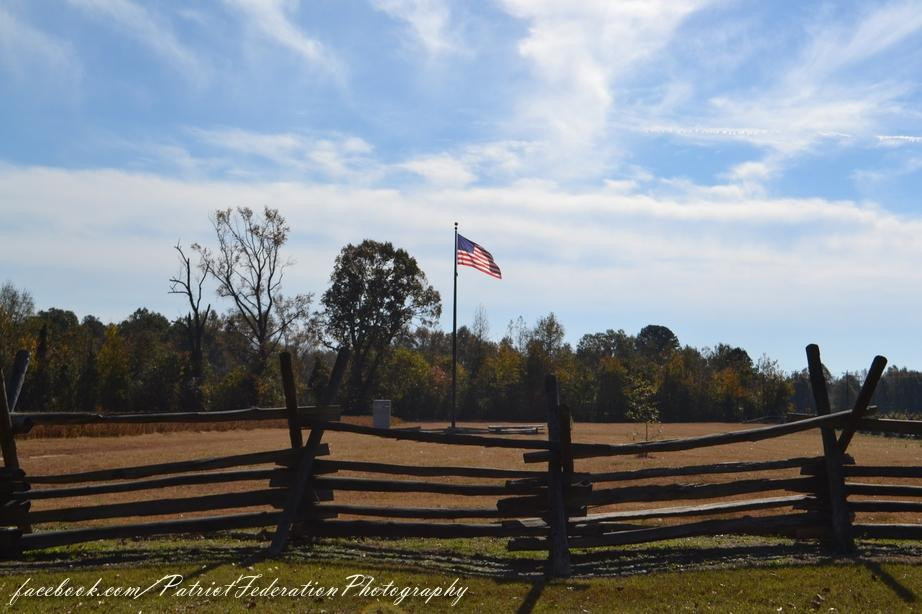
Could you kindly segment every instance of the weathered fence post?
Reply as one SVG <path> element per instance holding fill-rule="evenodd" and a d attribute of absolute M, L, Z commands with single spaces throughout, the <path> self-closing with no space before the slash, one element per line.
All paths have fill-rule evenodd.
<path fill-rule="evenodd" d="M 331 404 L 335 400 L 336 394 L 344 376 L 351 354 L 351 349 L 343 347 L 339 349 L 331 374 L 330 379 L 319 400 L 319 405 L 324 406 Z"/>
<path fill-rule="evenodd" d="M 21 475 L 14 435 L 6 385 L 2 371 L 0 371 L 0 445 L 4 462 L 4 470 L 12 476 Z M 18 525 L 18 533 L 7 537 L 13 543 L 17 542 L 19 534 L 31 532 L 31 527 L 28 521 L 24 520 Z M 32 503 L 26 503 L 23 510 L 27 512 Z M 15 548 L 7 544 L 7 549 L 15 552 Z M 20 378 L 26 373 L 23 367 Z M 23 490 L 28 488 L 23 480 Z M 28 353 L 24 362 L 28 363 Z M 18 386 L 22 386 L 20 381 Z M 12 490 L 16 490 L 15 486 Z"/>
<path fill-rule="evenodd" d="M 832 427 L 820 427 L 824 451 L 825 471 L 828 488 L 828 497 L 834 541 L 837 550 L 842 553 L 852 552 L 855 548 L 853 539 L 850 512 L 847 504 L 842 463 L 842 452 Z M 811 385 L 818 415 L 828 415 L 831 411 L 825 377 L 819 349 L 816 344 L 810 344 L 806 348 Z"/>
<path fill-rule="evenodd" d="M 887 364 L 887 358 L 877 355 L 874 359 L 853 407 L 851 415 L 838 440 L 838 445 L 840 453 L 844 454 L 857 428 L 858 423 L 865 414 L 873 394 Z"/>
<path fill-rule="evenodd" d="M 6 383 L 8 409 L 10 413 L 15 411 L 28 367 L 30 356 L 28 351 L 24 350 L 18 350 L 15 356 L 13 366 L 9 380 Z"/>
<path fill-rule="evenodd" d="M 566 447 L 569 452 L 570 435 L 568 411 L 561 412 L 559 400 L 559 390 L 556 376 L 548 374 L 545 380 L 545 388 L 548 410 L 548 439 L 550 446 L 548 469 L 548 486 L 549 564 L 548 573 L 554 577 L 568 577 L 570 573 L 570 558 L 567 539 L 568 523 L 564 490 L 564 456 L 562 452 L 564 445 L 563 432 L 566 431 Z M 562 428 L 564 413 L 567 418 L 566 428 Z M 568 470 L 572 473 L 572 457 Z"/>
<path fill-rule="evenodd" d="M 286 351 L 279 354 L 280 368 L 285 399 L 287 420 L 291 445 L 293 449 L 300 449 L 303 445 L 303 439 L 298 416 L 298 408 L 296 388 L 293 371 L 291 355 Z M 291 535 L 299 539 L 304 536 L 304 530 L 303 523 L 296 519 L 291 526 Z"/>
<path fill-rule="evenodd" d="M 293 373 L 291 357 L 290 353 L 286 351 L 279 354 L 282 381 L 286 404 L 287 417 L 290 439 L 292 448 L 301 448 L 303 444 L 301 429 L 298 419 L 298 407 L 295 383 Z"/>
<path fill-rule="evenodd" d="M 570 485 L 574 471 L 574 460 L 572 451 L 571 422 L 571 413 L 568 406 L 562 404 L 558 406 L 559 417 L 560 459 L 564 480 L 565 487 Z"/>
<path fill-rule="evenodd" d="M 2 386 L 0 397 L 0 450 L 1 448 L 5 467 L 11 470 L 20 469 L 13 431 L 12 422 L 8 400 L 6 385 L 2 372 L 0 372 L 0 386 Z"/>
<path fill-rule="evenodd" d="M 283 510 L 269 549 L 269 555 L 278 556 L 283 550 L 294 525 L 301 514 L 305 497 L 312 496 L 308 494 L 310 480 L 313 470 L 314 459 L 317 454 L 324 431 L 317 428 L 313 428 L 298 460 L 296 471 L 292 477 Z"/>
<path fill-rule="evenodd" d="M 294 380 L 291 366 L 290 355 L 286 352 L 280 356 L 286 399 L 286 406 L 289 411 L 289 429 L 293 447 L 301 450 L 283 510 L 269 549 L 270 556 L 278 556 L 284 548 L 293 529 L 299 534 L 301 527 L 297 526 L 298 519 L 302 516 L 306 497 L 313 497 L 313 492 L 308 493 L 315 458 L 319 449 L 324 432 L 322 428 L 312 427 L 306 443 L 301 447 L 300 423 L 297 415 L 297 405 Z M 330 381 L 320 400 L 320 406 L 326 406 L 333 400 L 346 368 L 350 354 L 349 349 L 341 349 L 338 353 Z"/>

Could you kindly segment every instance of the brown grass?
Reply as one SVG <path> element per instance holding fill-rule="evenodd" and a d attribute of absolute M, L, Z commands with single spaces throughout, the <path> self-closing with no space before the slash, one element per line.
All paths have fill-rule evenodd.
<path fill-rule="evenodd" d="M 284 420 L 246 420 L 236 421 L 205 423 L 187 423 L 113 424 L 37 425 L 24 435 L 18 435 L 16 439 L 42 439 L 131 436 L 161 433 L 224 431 L 233 431 L 272 428 L 287 428 Z"/>
<path fill-rule="evenodd" d="M 94 437 L 108 437 L 131 436 L 160 433 L 227 431 L 266 429 L 287 429 L 287 422 L 282 419 L 269 420 L 261 419 L 259 420 L 245 420 L 218 422 L 170 422 L 141 424 L 143 423 L 127 423 L 52 425 L 36 425 L 26 434 L 17 435 L 17 439 L 42 439 Z M 357 417 L 342 417 L 345 422 L 368 423 L 368 419 Z M 392 418 L 391 422 L 395 427 L 404 424 L 401 419 Z"/>
<path fill-rule="evenodd" d="M 101 435 L 66 438 L 29 438 L 19 442 L 20 463 L 29 475 L 54 474 L 210 457 L 282 448 L 289 444 L 287 430 L 281 420 L 277 426 L 229 430 L 225 423 L 220 430 L 157 432 L 126 436 Z M 384 439 L 348 433 L 327 432 L 323 439 L 331 445 L 332 458 L 416 465 L 450 465 L 538 469 L 542 465 L 524 465 L 521 450 L 419 443 Z M 575 461 L 577 472 L 617 471 L 654 467 L 706 464 L 718 462 L 771 460 L 821 454 L 820 432 L 814 430 L 765 441 L 650 455 L 646 457 L 630 456 Z M 336 502 L 401 507 L 495 507 L 495 497 L 465 497 L 419 493 L 369 493 L 336 491 Z M 858 434 L 848 449 L 860 465 L 922 465 L 922 443 L 913 440 L 888 438 Z M 266 486 L 257 482 L 177 487 L 151 492 L 126 493 L 34 502 L 33 509 L 47 509 L 64 505 L 84 505 L 247 490 Z M 624 443 L 641 440 L 644 426 L 631 424 L 575 424 L 574 442 Z M 662 425 L 658 438 L 686 437 L 741 429 L 746 425 L 711 423 Z M 796 476 L 797 470 L 633 481 L 629 484 L 687 482 L 724 482 L 742 478 Z M 922 522 L 916 514 L 859 514 L 858 522 Z M 642 502 L 595 508 L 591 512 L 664 507 L 696 502 Z M 482 483 L 486 480 L 451 478 L 454 483 Z M 401 478 L 376 474 L 342 474 L 363 477 Z M 596 485 L 596 489 L 617 487 L 617 482 Z M 889 483 L 914 483 L 910 480 L 885 479 Z M 431 429 L 442 424 L 413 423 Z M 349 421 L 368 423 L 368 418 L 354 418 Z M 762 495 L 744 495 L 736 498 L 749 498 Z M 865 477 L 855 481 L 874 481 Z M 522 438 L 544 438 L 540 435 Z"/>

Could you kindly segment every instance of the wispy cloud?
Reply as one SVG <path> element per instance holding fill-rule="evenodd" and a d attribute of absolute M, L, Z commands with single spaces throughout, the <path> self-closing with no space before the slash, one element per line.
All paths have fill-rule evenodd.
<path fill-rule="evenodd" d="M 588 147 L 603 139 L 615 99 L 614 90 L 619 79 L 640 68 L 643 62 L 665 46 L 682 20 L 705 3 L 687 1 L 611 2 L 604 0 L 589 2 L 562 3 L 551 0 L 504 0 L 502 4 L 510 14 L 528 23 L 528 34 L 518 45 L 519 54 L 531 65 L 536 81 L 532 91 L 523 92 L 520 111 L 531 125 L 533 133 L 539 133 L 538 127 L 545 127 L 549 138 L 570 150 Z"/>
<path fill-rule="evenodd" d="M 504 286 L 487 289 L 494 313 L 514 315 L 529 304 L 542 311 L 567 309 L 574 323 L 609 318 L 629 307 L 671 319 L 710 317 L 716 310 L 748 323 L 756 316 L 763 325 L 786 331 L 787 315 L 796 310 L 803 322 L 829 326 L 810 317 L 826 306 L 858 316 L 882 295 L 899 294 L 888 306 L 888 325 L 917 317 L 911 306 L 922 300 L 922 272 L 915 264 L 922 256 L 922 219 L 896 216 L 872 205 L 822 199 L 747 198 L 723 193 L 709 186 L 677 185 L 671 195 L 610 190 L 572 191 L 533 182 L 492 188 L 438 186 L 410 191 L 302 182 L 172 180 L 148 174 L 109 170 L 71 171 L 57 169 L 8 167 L 0 169 L 0 204 L 30 203 L 21 221 L 41 232 L 1 230 L 0 259 L 8 266 L 59 267 L 63 261 L 76 273 L 99 271 L 102 262 L 116 276 L 134 275 L 156 289 L 173 263 L 169 247 L 177 236 L 208 241 L 207 213 L 234 203 L 280 207 L 295 231 L 288 252 L 299 262 L 290 279 L 304 289 L 321 290 L 339 247 L 366 237 L 383 238 L 410 249 L 433 280 L 449 280 L 451 262 L 443 255 L 449 220 L 457 219 L 493 252 L 504 268 Z M 162 289 L 139 301 L 156 301 Z M 861 293 L 843 295 L 843 288 L 854 288 Z M 311 241 L 299 240 L 307 232 Z"/>
<path fill-rule="evenodd" d="M 386 13 L 392 17 L 406 23 L 414 39 L 430 55 L 465 51 L 457 33 L 452 29 L 450 5 L 443 0 L 373 0 L 373 4 L 377 9 Z"/>
<path fill-rule="evenodd" d="M 299 2 L 289 2 L 282 0 L 225 0 L 226 3 L 240 13 L 245 25 L 268 40 L 295 53 L 310 65 L 340 76 L 344 71 L 344 67 L 322 43 L 304 33 L 292 19 L 292 13 L 296 12 Z"/>
<path fill-rule="evenodd" d="M 210 70 L 193 49 L 180 41 L 168 22 L 147 8 L 130 0 L 68 0 L 71 4 L 91 14 L 106 20 L 118 30 L 128 33 L 171 67 L 184 75 L 192 84 L 201 85 L 209 78 Z"/>
<path fill-rule="evenodd" d="M 462 187 L 475 181 L 476 177 L 465 163 L 450 155 L 437 155 L 420 157 L 398 164 L 398 168 L 403 168 L 425 178 L 431 184 L 444 187 Z"/>
<path fill-rule="evenodd" d="M 309 173 L 325 179 L 367 181 L 377 176 L 377 163 L 370 157 L 373 147 L 363 139 L 353 136 L 329 136 L 320 138 L 296 133 L 263 133 L 233 128 L 203 129 L 192 128 L 188 131 L 198 142 L 217 150 L 219 157 L 224 156 L 224 167 L 239 173 L 246 166 L 245 159 L 259 158 L 268 161 L 281 168 L 303 173 Z M 236 154 L 237 158 L 228 158 L 226 154 Z"/>
<path fill-rule="evenodd" d="M 820 87 L 817 77 L 827 77 L 878 56 L 905 41 L 922 28 L 922 14 L 916 1 L 901 1 L 878 4 L 868 4 L 848 23 L 838 23 L 824 19 L 821 26 L 814 31 L 811 42 L 804 51 L 795 69 L 785 77 L 788 81 L 803 87 Z"/>
<path fill-rule="evenodd" d="M 83 67 L 71 45 L 48 34 L 30 25 L 17 17 L 4 7 L 0 5 L 0 69 L 10 78 L 18 82 L 34 85 L 41 83 L 43 87 L 51 87 L 59 96 L 61 91 L 74 92 L 80 83 L 83 72 Z"/>
<path fill-rule="evenodd" d="M 910 92 L 905 81 L 900 79 L 898 64 L 887 70 L 854 71 L 905 43 L 922 29 L 922 13 L 915 2 L 896 2 L 882 5 L 863 5 L 860 13 L 843 16 L 823 12 L 814 25 L 805 28 L 807 42 L 794 54 L 783 54 L 776 60 L 771 80 L 742 89 L 730 90 L 709 98 L 699 111 L 673 117 L 671 121 L 655 120 L 644 126 L 643 130 L 670 134 L 678 138 L 700 142 L 730 140 L 752 144 L 769 152 L 765 164 L 781 165 L 788 159 L 823 145 L 868 146 L 893 118 L 901 114 L 902 99 Z"/>
<path fill-rule="evenodd" d="M 918 144 L 922 143 L 922 136 L 908 135 L 879 135 L 877 138 L 880 144 L 894 146 L 908 144 Z"/>
<path fill-rule="evenodd" d="M 450 284 L 451 270 L 445 246 L 454 219 L 496 255 L 506 275 L 502 284 L 477 286 L 478 300 L 489 301 L 491 315 L 557 309 L 571 329 L 682 321 L 708 343 L 758 329 L 764 352 L 792 329 L 791 312 L 804 324 L 793 340 L 799 355 L 807 325 L 829 329 L 860 321 L 875 335 L 879 323 L 861 318 L 863 309 L 886 306 L 892 338 L 909 348 L 907 329 L 922 333 L 912 306 L 922 300 L 921 215 L 916 202 L 922 168 L 919 66 L 922 55 L 922 15 L 915 1 L 871 3 L 745 3 L 723 0 L 497 0 L 491 3 L 451 3 L 446 0 L 379 0 L 310 4 L 296 0 L 228 0 L 193 5 L 135 0 L 72 0 L 62 11 L 44 3 L 0 2 L 0 115 L 18 118 L 7 139 L 0 139 L 0 209 L 13 209 L 16 226 L 0 227 L 0 265 L 47 289 L 52 303 L 68 306 L 72 296 L 57 286 L 88 277 L 136 280 L 152 289 L 134 295 L 154 308 L 163 293 L 163 271 L 173 270 L 171 246 L 177 237 L 207 240 L 209 210 L 241 204 L 279 206 L 292 223 L 293 276 L 304 290 L 321 290 L 339 247 L 369 236 L 409 247 L 433 279 Z M 177 73 L 203 89 L 168 82 Z M 79 91 L 76 105 L 62 91 Z"/>

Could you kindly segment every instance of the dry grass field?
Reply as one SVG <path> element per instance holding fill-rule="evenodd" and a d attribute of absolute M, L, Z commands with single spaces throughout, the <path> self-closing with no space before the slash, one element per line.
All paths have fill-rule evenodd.
<path fill-rule="evenodd" d="M 205 586 L 233 582 L 244 570 L 294 586 L 311 579 L 325 586 L 342 585 L 346 576 L 359 572 L 407 586 L 446 586 L 459 577 L 470 590 L 457 606 L 408 600 L 397 606 L 387 600 L 352 596 L 298 601 L 270 599 L 199 598 L 182 601 L 150 594 L 141 599 L 23 599 L 14 606 L 24 612 L 65 611 L 266 612 L 308 611 L 343 612 L 437 611 L 478 612 L 499 607 L 504 611 L 532 612 L 821 611 L 919 611 L 922 550 L 915 542 L 867 540 L 860 545 L 860 555 L 833 558 L 813 541 L 719 535 L 572 553 L 572 579 L 544 580 L 544 552 L 507 552 L 505 539 L 329 539 L 291 545 L 282 559 L 265 560 L 266 534 L 229 532 L 206 538 L 191 536 L 112 540 L 28 552 L 23 559 L 0 564 L 0 596 L 27 582 L 54 587 L 65 577 L 79 586 L 101 580 L 111 585 L 144 586 L 166 574 L 178 573 Z M 284 449 L 290 441 L 283 423 L 264 428 L 229 430 L 170 430 L 115 436 L 92 431 L 97 426 L 18 440 L 20 461 L 28 476 L 50 475 Z M 541 469 L 542 465 L 525 465 L 521 450 L 408 442 L 347 433 L 327 432 L 332 458 L 401 464 Z M 600 472 L 745 461 L 776 460 L 821 454 L 820 432 L 813 430 L 770 440 L 669 453 L 576 461 L 577 472 Z M 266 487 L 264 483 L 237 482 L 32 502 L 35 510 L 227 492 Z M 469 497 L 415 493 L 373 493 L 336 491 L 335 502 L 398 507 L 495 507 L 496 497 Z M 922 441 L 858 435 L 848 451 L 863 465 L 919 465 L 922 460 Z M 574 442 L 619 444 L 641 440 L 644 427 L 631 424 L 575 424 Z M 656 429 L 656 439 L 668 439 L 748 428 L 748 424 L 665 424 Z M 795 476 L 797 469 L 748 474 L 727 474 L 635 481 L 629 483 L 720 482 L 743 478 Z M 859 514 L 861 522 L 922 522 L 917 514 Z M 682 501 L 627 503 L 589 511 L 677 506 Z M 119 520 L 40 526 L 37 531 L 125 521 Z M 500 483 L 496 480 L 452 478 L 455 483 Z M 353 476 L 399 479 L 395 476 L 343 472 Z M 432 430 L 445 425 L 429 423 L 417 425 Z M 596 488 L 616 487 L 620 483 L 603 483 Z"/>
<path fill-rule="evenodd" d="M 238 430 L 181 431 L 131 435 L 30 438 L 18 442 L 21 464 L 28 475 L 58 474 L 278 449 L 288 446 L 287 429 L 279 427 Z M 349 433 L 330 432 L 324 435 L 334 459 L 383 462 L 414 465 L 455 465 L 477 467 L 539 469 L 540 465 L 524 465 L 521 450 L 444 445 L 391 440 Z M 651 455 L 647 457 L 627 456 L 576 461 L 577 472 L 613 471 L 737 461 L 774 460 L 821 454 L 819 431 L 813 430 L 764 441 Z M 336 503 L 410 507 L 494 507 L 496 497 L 466 497 L 420 493 L 373 493 L 336 491 Z M 922 461 L 922 441 L 858 434 L 848 449 L 859 465 L 919 465 Z M 155 492 L 107 494 L 79 499 L 42 500 L 33 502 L 33 511 L 62 506 L 95 504 L 249 490 L 261 484 L 239 483 L 165 488 Z M 643 425 L 577 423 L 573 431 L 573 442 L 618 444 L 639 441 L 643 436 Z M 711 423 L 658 425 L 655 430 L 656 439 L 668 439 L 743 429 L 750 425 Z M 719 482 L 742 478 L 795 476 L 795 469 L 745 475 L 733 474 L 637 481 L 631 485 L 678 482 Z M 861 522 L 922 522 L 917 514 L 859 514 Z M 589 512 L 673 506 L 683 503 L 672 501 L 661 503 L 629 503 L 593 509 Z M 420 426 L 425 429 L 443 426 L 431 423 L 404 423 L 400 426 Z M 457 483 L 485 483 L 478 479 L 444 478 Z M 390 477 L 359 473 L 340 473 L 360 477 Z M 908 483 L 912 481 L 888 478 L 887 483 Z M 367 423 L 366 419 L 358 418 L 351 421 Z M 614 482 L 601 487 L 615 487 Z"/>

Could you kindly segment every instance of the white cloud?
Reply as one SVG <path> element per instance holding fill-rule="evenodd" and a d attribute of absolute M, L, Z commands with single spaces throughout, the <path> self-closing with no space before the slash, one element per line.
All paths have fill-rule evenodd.
<path fill-rule="evenodd" d="M 290 13 L 298 6 L 298 2 L 290 2 L 283 0 L 225 0 L 226 3 L 241 13 L 245 24 L 269 40 L 294 52 L 309 64 L 335 74 L 340 74 L 343 68 L 324 45 L 302 32 L 290 17 Z"/>
<path fill-rule="evenodd" d="M 212 128 L 186 128 L 193 141 L 186 147 L 175 142 L 141 145 L 120 139 L 112 144 L 117 147 L 141 153 L 144 161 L 160 160 L 183 172 L 198 175 L 208 171 L 253 179 L 287 177 L 303 179 L 306 173 L 316 180 L 346 180 L 367 185 L 386 180 L 399 180 L 408 172 L 417 175 L 433 186 L 465 186 L 481 180 L 505 182 L 529 176 L 549 152 L 546 144 L 523 141 L 495 141 L 459 146 L 456 150 L 415 156 L 396 162 L 383 162 L 370 142 L 353 135 L 329 134 L 322 137 L 293 132 L 267 133 L 228 127 Z M 259 159 L 269 165 L 254 165 L 253 161 Z"/>
<path fill-rule="evenodd" d="M 765 182 L 779 174 L 779 168 L 780 164 L 776 156 L 769 155 L 759 161 L 748 161 L 737 164 L 723 175 L 731 184 L 739 187 L 751 194 L 763 194 Z"/>
<path fill-rule="evenodd" d="M 708 332 L 700 344 L 751 333 L 753 321 L 802 348 L 802 330 L 827 330 L 844 321 L 866 322 L 880 338 L 899 339 L 918 317 L 914 308 L 922 298 L 921 218 L 894 215 L 873 205 L 822 199 L 750 197 L 711 186 L 673 184 L 671 194 L 635 193 L 636 185 L 610 185 L 583 191 L 564 190 L 545 181 L 524 181 L 497 187 L 425 186 L 408 191 L 303 182 L 174 180 L 149 174 L 107 170 L 77 170 L 0 166 L 0 213 L 16 214 L 17 226 L 0 228 L 0 262 L 6 271 L 37 270 L 36 279 L 96 279 L 96 284 L 132 282 L 134 303 L 171 313 L 182 308 L 165 295 L 165 280 L 176 265 L 171 248 L 176 239 L 210 241 L 209 212 L 236 205 L 279 207 L 293 229 L 287 252 L 298 263 L 289 271 L 289 289 L 322 292 L 335 256 L 344 244 L 368 238 L 387 240 L 410 250 L 446 299 L 450 296 L 451 263 L 445 254 L 453 220 L 461 222 L 462 232 L 490 249 L 505 273 L 501 285 L 474 275 L 463 278 L 462 313 L 482 301 L 499 323 L 523 312 L 529 320 L 552 310 L 562 313 L 572 335 L 597 327 L 638 327 L 653 320 L 674 323 L 702 335 L 712 321 L 717 333 Z M 883 296 L 889 313 L 885 324 L 866 315 L 879 307 Z M 781 349 L 763 338 L 756 350 L 778 355 Z M 790 332 L 790 313 L 797 313 L 798 331 Z"/>
<path fill-rule="evenodd" d="M 334 243 L 370 233 L 426 249 L 429 232 L 456 216 L 477 229 L 513 261 L 528 261 L 527 249 L 517 257 L 515 248 L 539 245 L 555 246 L 584 258 L 591 268 L 609 269 L 615 262 L 643 270 L 648 262 L 668 262 L 677 269 L 671 276 L 702 265 L 718 270 L 734 269 L 742 279 L 744 268 L 754 264 L 771 268 L 779 261 L 790 265 L 809 256 L 814 262 L 813 274 L 839 278 L 888 260 L 888 271 L 880 272 L 885 278 L 922 276 L 915 265 L 922 253 L 916 238 L 922 233 L 922 219 L 899 217 L 871 205 L 821 199 L 752 198 L 742 201 L 711 186 L 677 185 L 674 195 L 638 194 L 623 190 L 568 191 L 540 182 L 524 182 L 501 187 L 478 188 L 442 185 L 410 192 L 387 189 L 293 182 L 184 181 L 113 170 L 72 171 L 47 168 L 0 167 L 0 204 L 24 212 L 22 218 L 36 222 L 34 235 L 19 229 L 5 232 L 1 257 L 7 264 L 19 258 L 15 243 L 33 246 L 21 253 L 48 263 L 82 260 L 81 251 L 93 254 L 86 263 L 91 264 L 110 236 L 135 233 L 170 237 L 189 231 L 190 220 L 201 219 L 202 223 L 191 225 L 207 231 L 207 213 L 216 208 L 240 204 L 282 207 L 293 225 L 324 234 Z M 875 286 L 882 282 L 870 278 L 854 282 Z M 67 255 L 66 250 L 83 241 L 85 247 Z M 790 240 L 788 231 L 796 229 L 802 240 Z M 781 286 L 786 278 L 761 280 Z M 540 257 L 556 261 L 552 252 L 544 252 Z M 58 245 L 64 236 L 71 238 L 68 246 Z"/>
<path fill-rule="evenodd" d="M 585 147 L 599 142 L 605 135 L 608 120 L 614 104 L 617 81 L 635 70 L 668 43 L 679 23 L 703 3 L 688 1 L 652 1 L 612 2 L 605 0 L 566 3 L 553 0 L 502 0 L 508 13 L 529 23 L 528 35 L 519 43 L 518 51 L 532 66 L 537 82 L 534 90 L 523 95 L 521 112 L 534 129 L 544 127 L 552 140 L 570 149 Z"/>
<path fill-rule="evenodd" d="M 880 133 L 887 121 L 902 114 L 901 100 L 909 91 L 896 75 L 900 67 L 886 71 L 865 71 L 859 76 L 850 71 L 896 48 L 922 29 L 922 15 L 916 2 L 862 5 L 862 12 L 842 19 L 823 11 L 816 26 L 808 30 L 809 41 L 796 53 L 780 55 L 771 81 L 762 86 L 750 86 L 740 91 L 725 91 L 709 99 L 697 118 L 689 114 L 666 122 L 648 117 L 645 131 L 666 133 L 694 141 L 734 140 L 753 144 L 770 152 L 778 166 L 786 159 L 823 145 L 849 146 L 867 143 Z"/>
<path fill-rule="evenodd" d="M 443 154 L 416 158 L 397 165 L 399 169 L 403 168 L 423 177 L 432 184 L 438 186 L 451 186 L 462 187 L 474 181 L 476 177 L 463 162 L 449 155 Z"/>
<path fill-rule="evenodd" d="M 378 175 L 378 164 L 369 157 L 373 150 L 372 146 L 362 139 L 354 136 L 336 136 L 324 138 L 316 138 L 296 133 L 262 133 L 234 128 L 206 129 L 195 128 L 188 130 L 197 141 L 217 149 L 225 156 L 229 153 L 245 157 L 257 157 L 271 162 L 282 170 L 317 173 L 329 179 L 348 179 L 356 181 L 368 181 Z M 225 158 L 223 165 L 233 171 L 245 170 L 245 162 L 239 158 Z"/>
<path fill-rule="evenodd" d="M 69 0 L 71 4 L 83 10 L 109 20 L 120 30 L 127 30 L 142 44 L 176 70 L 182 73 L 192 84 L 201 85 L 209 76 L 210 70 L 200 59 L 194 50 L 181 42 L 168 24 L 143 6 L 128 0 Z"/>
<path fill-rule="evenodd" d="M 860 169 L 853 171 L 852 177 L 860 186 L 867 187 L 899 177 L 916 173 L 922 169 L 922 157 L 916 156 L 910 156 L 904 158 L 895 164 L 891 163 L 872 169 Z"/>
<path fill-rule="evenodd" d="M 21 20 L 0 5 L 0 69 L 20 83 L 27 83 L 33 86 L 40 83 L 45 87 L 51 87 L 58 91 L 72 91 L 79 85 L 83 72 L 83 67 L 77 58 L 74 50 L 69 44 L 35 28 Z"/>
<path fill-rule="evenodd" d="M 869 4 L 862 8 L 867 11 L 857 15 L 851 24 L 842 25 L 824 20 L 823 26 L 816 31 L 809 46 L 805 50 L 794 70 L 787 75 L 788 80 L 804 87 L 820 87 L 816 77 L 832 76 L 835 72 L 868 60 L 903 42 L 922 28 L 922 12 L 915 0 L 882 4 Z"/>
<path fill-rule="evenodd" d="M 922 143 L 922 136 L 906 135 L 879 135 L 877 138 L 880 143 L 884 145 L 891 145 L 889 146 L 908 144 L 917 144 Z"/>
<path fill-rule="evenodd" d="M 542 165 L 542 158 L 548 155 L 548 147 L 545 143 L 523 141 L 506 140 L 464 145 L 454 150 L 430 155 L 423 155 L 392 165 L 391 170 L 408 170 L 425 178 L 434 185 L 449 186 L 463 186 L 481 180 L 491 180 L 497 182 L 505 182 L 523 177 L 534 176 L 535 170 Z"/>
<path fill-rule="evenodd" d="M 373 0 L 373 4 L 377 9 L 386 13 L 396 19 L 406 22 L 416 41 L 431 55 L 435 55 L 451 52 L 459 52 L 464 50 L 458 36 L 451 28 L 451 12 L 448 4 L 443 0 Z"/>

